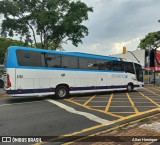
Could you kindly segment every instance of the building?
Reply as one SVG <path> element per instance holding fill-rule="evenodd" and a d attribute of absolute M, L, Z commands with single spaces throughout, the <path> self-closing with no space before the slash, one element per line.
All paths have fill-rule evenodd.
<path fill-rule="evenodd" d="M 127 59 L 132 60 L 132 61 L 140 63 L 141 65 L 144 69 L 144 82 L 147 83 L 154 83 L 154 72 L 155 70 L 155 75 L 156 83 L 159 84 L 160 84 L 160 51 L 158 50 L 157 49 L 155 54 L 154 50 L 140 50 L 130 51 L 126 51 L 126 49 L 124 46 L 123 51 L 123 52 L 119 54 L 113 55 L 113 56 Z"/>

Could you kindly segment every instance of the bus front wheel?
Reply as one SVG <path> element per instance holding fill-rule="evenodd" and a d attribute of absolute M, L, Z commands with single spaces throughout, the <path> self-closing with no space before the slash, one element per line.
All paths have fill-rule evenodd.
<path fill-rule="evenodd" d="M 133 90 L 133 84 L 130 84 L 130 82 L 127 86 L 127 91 L 130 92 Z"/>
<path fill-rule="evenodd" d="M 57 99 L 61 99 L 65 98 L 69 96 L 69 88 L 67 86 L 61 85 L 57 87 L 55 93 L 55 95 Z"/>

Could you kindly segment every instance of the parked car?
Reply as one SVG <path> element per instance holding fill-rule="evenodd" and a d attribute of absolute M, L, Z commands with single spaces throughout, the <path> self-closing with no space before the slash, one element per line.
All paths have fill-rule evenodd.
<path fill-rule="evenodd" d="M 2 65 L 0 65 L 0 88 L 3 88 L 4 86 L 4 66 Z"/>

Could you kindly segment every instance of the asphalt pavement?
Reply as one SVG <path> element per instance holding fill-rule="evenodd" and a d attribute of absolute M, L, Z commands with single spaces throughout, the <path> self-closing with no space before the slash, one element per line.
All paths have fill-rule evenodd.
<path fill-rule="evenodd" d="M 147 116 L 149 116 L 159 112 L 160 104 L 160 94 L 159 87 L 146 87 L 146 88 L 128 93 L 124 91 L 118 92 L 108 92 L 96 94 L 87 94 L 72 96 L 63 100 L 57 100 L 51 97 L 24 97 L 20 98 L 8 97 L 0 97 L 0 136 L 5 136 L 18 137 L 16 136 L 24 137 L 28 136 L 32 137 L 36 136 L 44 138 L 46 142 L 50 142 L 60 144 L 63 142 L 75 140 L 79 136 L 83 137 L 100 131 L 117 127 L 128 122 L 131 122 Z M 0 89 L 1 93 L 4 93 L 3 90 Z M 69 137 L 67 140 L 61 140 L 66 138 Z M 45 143 L 38 143 L 38 145 Z"/>
<path fill-rule="evenodd" d="M 4 89 L 2 88 L 0 88 L 0 94 L 4 94 Z"/>

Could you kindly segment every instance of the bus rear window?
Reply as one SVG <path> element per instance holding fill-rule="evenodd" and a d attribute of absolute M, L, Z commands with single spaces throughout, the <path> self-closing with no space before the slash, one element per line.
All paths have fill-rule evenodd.
<path fill-rule="evenodd" d="M 41 66 L 41 52 L 32 51 L 22 50 L 17 50 L 16 52 L 18 63 L 20 66 Z"/>

